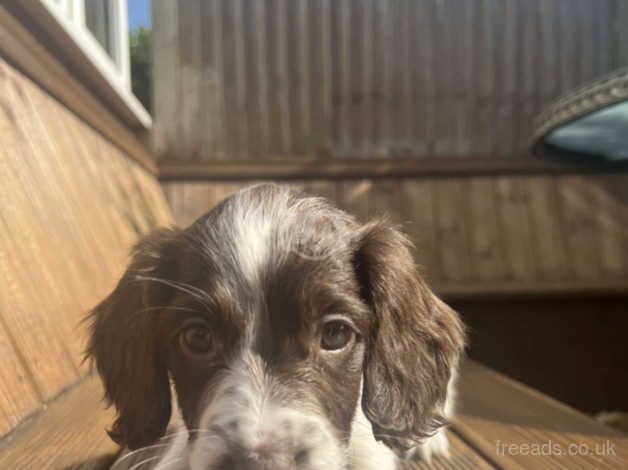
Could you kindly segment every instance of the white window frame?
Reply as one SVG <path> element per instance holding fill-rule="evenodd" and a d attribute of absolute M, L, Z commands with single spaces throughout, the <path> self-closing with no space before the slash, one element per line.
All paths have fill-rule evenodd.
<path fill-rule="evenodd" d="M 150 115 L 133 94 L 131 90 L 131 73 L 128 29 L 127 0 L 114 0 L 115 23 L 109 25 L 111 36 L 115 38 L 113 42 L 114 48 L 113 59 L 88 28 L 85 22 L 85 0 L 35 0 L 43 6 L 48 13 L 72 40 L 106 80 L 137 119 L 138 123 L 148 130 L 152 123 Z"/>

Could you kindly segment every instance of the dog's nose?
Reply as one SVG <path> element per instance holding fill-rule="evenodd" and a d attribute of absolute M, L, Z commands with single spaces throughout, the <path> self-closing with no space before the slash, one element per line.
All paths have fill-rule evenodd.
<path fill-rule="evenodd" d="M 263 442 L 258 445 L 252 450 L 248 451 L 240 447 L 231 449 L 230 451 L 216 467 L 216 469 L 227 470 L 295 470 L 302 468 L 301 461 L 303 458 L 303 452 L 298 452 L 294 453 L 278 447 L 270 442 Z"/>
<path fill-rule="evenodd" d="M 265 441 L 258 444 L 253 450 L 252 455 L 256 458 L 263 461 L 271 460 L 279 453 L 277 446 L 273 442 L 269 441 Z"/>

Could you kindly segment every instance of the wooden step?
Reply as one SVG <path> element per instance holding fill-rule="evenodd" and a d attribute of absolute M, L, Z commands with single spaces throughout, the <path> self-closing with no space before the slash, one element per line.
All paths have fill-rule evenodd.
<path fill-rule="evenodd" d="M 118 449 L 105 432 L 113 422 L 114 416 L 113 410 L 105 408 L 102 400 L 103 390 L 98 377 L 91 376 L 60 396 L 13 431 L 0 442 L 0 469 L 13 470 L 49 469 L 54 470 L 93 470 L 107 468 L 114 458 Z"/>

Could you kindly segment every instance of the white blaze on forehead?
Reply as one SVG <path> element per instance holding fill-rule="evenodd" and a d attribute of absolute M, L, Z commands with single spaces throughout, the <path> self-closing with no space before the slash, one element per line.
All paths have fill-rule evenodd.
<path fill-rule="evenodd" d="M 258 321 L 257 313 L 261 311 L 264 300 L 263 295 L 262 276 L 272 262 L 278 263 L 285 254 L 285 247 L 281 246 L 283 241 L 280 231 L 291 225 L 294 215 L 294 207 L 290 202 L 291 193 L 286 190 L 274 190 L 268 194 L 258 192 L 253 188 L 239 193 L 227 203 L 222 229 L 228 231 L 230 238 L 231 258 L 235 264 L 234 268 L 247 286 L 233 285 L 233 296 L 247 298 L 254 303 L 250 306 L 254 311 L 246 331 L 247 342 L 249 346 L 254 339 Z M 239 295 L 238 290 L 245 287 L 248 295 Z"/>
<path fill-rule="evenodd" d="M 254 287 L 258 287 L 261 272 L 268 262 L 273 248 L 273 235 L 280 223 L 285 222 L 280 220 L 280 212 L 284 212 L 284 219 L 287 214 L 287 204 L 264 204 L 244 195 L 234 200 L 229 208 L 231 213 L 233 243 L 240 269 L 246 280 Z"/>
<path fill-rule="evenodd" d="M 305 259 L 318 260 L 333 256 L 336 250 L 344 249 L 349 241 L 353 226 L 353 220 L 347 215 L 331 209 L 322 198 L 300 196 L 288 188 L 269 185 L 261 185 L 242 190 L 227 199 L 215 218 L 209 218 L 206 234 L 206 251 L 223 271 L 228 288 L 234 296 L 238 296 L 238 290 L 244 288 L 251 292 L 259 291 L 263 273 L 274 266 L 280 266 L 288 254 L 295 254 Z"/>

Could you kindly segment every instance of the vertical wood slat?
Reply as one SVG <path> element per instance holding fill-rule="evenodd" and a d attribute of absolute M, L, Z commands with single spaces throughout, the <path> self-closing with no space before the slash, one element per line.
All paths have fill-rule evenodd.
<path fill-rule="evenodd" d="M 543 45 L 544 54 L 538 55 L 541 62 L 538 71 L 538 79 L 539 87 L 538 92 L 540 95 L 541 102 L 547 102 L 558 94 L 559 84 L 553 71 L 554 64 L 558 62 L 561 52 L 560 45 L 557 41 L 557 35 L 555 26 L 558 20 L 560 14 L 559 5 L 560 0 L 548 0 L 547 5 L 544 9 L 539 9 L 539 35 L 538 39 L 539 43 Z M 608 69 L 600 64 L 597 70 L 605 70 Z M 605 54 L 594 54 L 599 57 L 603 57 Z M 600 47 L 602 43 L 598 43 L 596 47 Z"/>
<path fill-rule="evenodd" d="M 276 0 L 273 18 L 276 23 L 271 23 L 270 27 L 274 29 L 276 33 L 276 62 L 277 66 L 276 75 L 273 77 L 277 82 L 279 88 L 277 92 L 279 101 L 279 126 L 281 130 L 281 144 L 278 150 L 283 154 L 292 152 L 293 146 L 293 140 L 292 117 L 289 92 L 290 82 L 288 71 L 288 44 L 289 40 L 288 35 L 287 0 Z"/>
<path fill-rule="evenodd" d="M 473 137 L 475 133 L 473 127 L 476 109 L 474 105 L 473 82 L 477 67 L 475 61 L 479 47 L 469 51 L 463 47 L 458 47 L 456 62 L 460 68 L 458 95 L 456 102 L 457 118 L 457 140 L 455 154 L 460 155 L 468 155 L 472 150 Z M 475 25 L 474 14 L 476 10 L 470 2 L 465 2 L 461 7 L 457 17 L 457 28 L 464 44 L 474 44 L 474 31 Z M 486 54 L 492 54 L 488 50 Z"/>
<path fill-rule="evenodd" d="M 584 177 L 578 176 L 568 176 L 561 179 L 558 183 L 561 210 L 566 232 L 566 243 L 569 253 L 573 253 L 570 257 L 574 274 L 577 279 L 590 279 L 598 277 L 600 273 L 600 255 L 597 250 L 598 242 L 596 235 L 596 208 L 593 202 L 591 187 Z"/>
<path fill-rule="evenodd" d="M 348 155 L 353 147 L 351 142 L 350 99 L 352 87 L 351 78 L 351 54 L 356 52 L 351 50 L 351 27 L 352 29 L 350 2 L 346 1 L 344 2 L 337 2 L 338 8 L 335 17 L 336 44 L 335 45 L 338 49 L 335 62 L 335 68 L 336 73 L 334 77 L 336 83 L 334 87 L 334 114 L 338 115 L 334 123 L 334 130 L 336 130 L 334 141 L 334 153 L 341 155 Z"/>
<path fill-rule="evenodd" d="M 435 64 L 435 76 L 439 78 L 435 82 L 435 99 L 436 109 L 443 110 L 440 112 L 436 112 L 434 119 L 435 123 L 435 138 L 433 150 L 434 155 L 440 155 L 451 154 L 451 149 L 449 144 L 453 135 L 450 102 L 448 91 L 456 79 L 452 65 L 451 57 L 452 53 L 452 41 L 447 4 L 445 1 L 435 1 L 434 12 L 434 36 L 443 47 L 437 49 Z"/>
<path fill-rule="evenodd" d="M 374 119 L 376 115 L 372 98 L 375 91 L 374 82 L 374 74 L 375 66 L 372 52 L 374 48 L 374 14 L 371 0 L 354 2 L 353 42 L 356 44 L 355 49 L 351 55 L 352 62 L 349 66 L 352 71 L 352 88 L 356 89 L 357 101 L 352 108 L 355 116 L 353 120 L 351 145 L 355 149 L 355 153 L 359 155 L 366 155 L 373 144 L 375 124 Z"/>
<path fill-rule="evenodd" d="M 223 160 L 227 148 L 225 123 L 223 117 L 225 113 L 225 98 L 222 90 L 225 82 L 224 67 L 224 60 L 222 52 L 223 44 L 222 0 L 209 0 L 201 2 L 201 34 L 203 39 L 202 50 L 202 78 L 204 85 L 201 97 L 202 101 L 201 106 L 203 132 L 202 155 L 213 155 L 218 160 Z"/>
<path fill-rule="evenodd" d="M 434 200 L 434 221 L 436 229 L 436 237 L 437 243 L 434 249 L 438 252 L 442 276 L 442 280 L 454 283 L 463 283 L 469 280 L 472 274 L 469 256 L 468 237 L 468 228 L 465 220 L 467 211 L 466 188 L 466 181 L 450 178 L 433 181 L 432 192 Z"/>
<path fill-rule="evenodd" d="M 337 204 L 336 200 L 337 200 L 336 186 L 335 182 L 327 180 L 312 180 L 301 183 L 300 186 L 305 192 L 312 195 L 321 197 L 326 199 L 333 204 Z"/>
<path fill-rule="evenodd" d="M 500 234 L 504 248 L 508 271 L 510 279 L 521 281 L 532 281 L 535 277 L 534 253 L 530 234 L 531 230 L 527 208 L 528 200 L 525 186 L 519 180 L 509 177 L 500 177 L 496 179 L 497 209 L 499 214 Z"/>
<path fill-rule="evenodd" d="M 504 248 L 499 227 L 495 183 L 493 178 L 472 178 L 468 185 L 469 215 L 469 240 L 471 261 L 477 278 L 483 281 L 497 280 L 504 279 L 506 275 L 506 267 L 504 261 Z"/>
<path fill-rule="evenodd" d="M 225 157 L 232 159 L 238 157 L 239 147 L 238 116 L 239 116 L 237 103 L 235 69 L 235 38 L 233 14 L 232 12 L 233 4 L 218 0 L 221 4 L 220 12 L 222 16 L 219 20 L 222 24 L 222 49 L 220 53 L 222 56 L 223 74 L 222 93 L 225 105 L 224 115 L 220 116 L 224 122 L 225 130 Z M 154 58 L 155 61 L 160 60 L 157 54 Z M 158 120 L 157 114 L 154 119 Z"/>
<path fill-rule="evenodd" d="M 338 183 L 337 196 L 337 201 L 340 207 L 356 217 L 360 221 L 364 222 L 369 219 L 370 209 L 369 203 L 370 201 L 369 195 L 372 187 L 372 180 L 365 179 L 354 181 L 342 181 Z"/>
<path fill-rule="evenodd" d="M 532 177 L 526 180 L 525 185 L 528 191 L 528 218 L 531 229 L 532 244 L 534 248 L 533 254 L 539 278 L 543 280 L 547 279 L 560 280 L 570 278 L 568 254 L 565 249 L 566 235 L 561 223 L 559 203 L 555 179 L 544 177 Z"/>
<path fill-rule="evenodd" d="M 544 13 L 545 8 L 542 3 L 533 2 L 526 8 L 522 8 L 523 16 L 520 20 L 521 36 L 521 49 L 519 74 L 521 78 L 521 94 L 517 112 L 521 116 L 516 143 L 517 148 L 525 149 L 534 130 L 533 125 L 534 117 L 542 107 L 538 97 L 542 86 L 538 81 L 538 71 L 542 66 L 537 62 L 544 55 L 538 53 L 542 46 L 538 43 L 540 19 Z M 576 59 L 570 57 L 572 61 Z"/>
<path fill-rule="evenodd" d="M 473 91 L 476 99 L 476 117 L 478 121 L 479 134 L 483 138 L 475 143 L 481 154 L 492 154 L 496 138 L 492 137 L 491 128 L 495 123 L 492 119 L 493 98 L 496 88 L 501 85 L 496 82 L 496 58 L 493 52 L 497 46 L 495 42 L 495 32 L 496 24 L 493 12 L 496 6 L 491 0 L 484 0 L 477 9 L 474 25 L 476 31 L 475 36 L 477 46 L 468 52 L 477 59 L 477 66 L 473 73 L 477 78 L 477 89 Z"/>
<path fill-rule="evenodd" d="M 390 147 L 392 120 L 392 87 L 393 45 L 392 38 L 393 26 L 392 22 L 395 2 L 387 3 L 375 1 L 373 5 L 375 25 L 374 35 L 375 41 L 374 45 L 375 53 L 375 86 L 373 91 L 378 98 L 375 102 L 377 106 L 374 111 L 376 126 L 376 143 L 371 150 L 374 155 L 385 157 L 390 153 Z M 365 50 L 365 55 L 372 52 Z"/>
<path fill-rule="evenodd" d="M 305 42 L 308 52 L 308 77 L 309 83 L 307 97 L 308 104 L 310 108 L 309 121 L 306 132 L 308 139 L 308 157 L 312 158 L 318 155 L 329 155 L 329 144 L 331 109 L 332 100 L 331 91 L 332 58 L 331 41 L 331 29 L 330 0 L 321 0 L 307 3 L 309 9 L 308 18 L 309 38 Z"/>
<path fill-rule="evenodd" d="M 263 155 L 268 154 L 270 150 L 270 129 L 271 123 L 269 113 L 269 74 L 267 68 L 267 59 L 268 49 L 266 31 L 266 6 L 264 2 L 254 2 L 252 6 L 252 20 L 251 28 L 254 32 L 253 39 L 255 46 L 254 50 L 255 60 L 255 68 L 256 80 L 258 84 L 257 91 L 257 118 L 259 127 L 258 144 L 254 150 Z"/>
<path fill-rule="evenodd" d="M 385 180 L 374 180 L 373 188 L 370 194 L 371 199 L 370 203 L 371 213 L 371 217 L 383 218 L 393 225 L 398 227 L 402 226 L 403 218 L 401 211 L 401 204 L 399 192 L 399 181 L 387 179 Z"/>
<path fill-rule="evenodd" d="M 578 41 L 576 25 L 576 20 L 573 1 L 562 0 L 560 4 L 559 24 L 560 34 L 560 42 L 561 52 L 559 60 L 559 73 L 561 89 L 560 92 L 565 93 L 574 88 L 579 83 L 577 65 L 580 60 L 577 56 Z"/>
<path fill-rule="evenodd" d="M 233 54 L 234 67 L 233 72 L 233 77 L 235 90 L 234 103 L 237 119 L 234 123 L 234 131 L 237 136 L 236 141 L 236 158 L 244 158 L 250 149 L 251 116 L 249 109 L 250 100 L 247 94 L 247 71 L 249 67 L 245 53 L 245 25 L 243 24 L 244 12 L 244 0 L 232 0 L 226 5 L 230 5 L 233 49 L 224 53 Z"/>
<path fill-rule="evenodd" d="M 517 72 L 515 65 L 517 46 L 517 16 L 515 8 L 515 0 L 504 0 L 502 8 L 503 20 L 500 27 L 502 43 L 501 48 L 503 55 L 498 67 L 500 73 L 499 98 L 497 103 L 499 120 L 496 124 L 498 147 L 500 153 L 508 155 L 516 152 L 515 141 L 515 134 L 517 126 L 517 114 L 518 108 L 515 103 L 517 88 L 516 84 Z"/>
<path fill-rule="evenodd" d="M 614 18 L 615 23 L 615 36 L 613 39 L 613 54 L 611 66 L 615 68 L 628 66 L 628 26 L 628 4 L 622 0 L 614 0 L 612 6 L 616 14 Z"/>
<path fill-rule="evenodd" d="M 412 64 L 412 75 L 418 86 L 414 94 L 413 107 L 418 110 L 413 135 L 412 146 L 409 150 L 416 148 L 419 153 L 423 155 L 435 154 L 437 134 L 437 110 L 439 106 L 437 99 L 437 78 L 438 74 L 436 66 L 437 61 L 436 46 L 437 36 L 435 32 L 435 23 L 436 13 L 434 0 L 425 2 L 416 2 L 413 17 L 415 26 L 412 30 L 416 52 L 416 59 L 412 60 L 411 56 L 407 58 Z M 421 31 L 425 31 L 423 40 L 417 41 Z"/>
<path fill-rule="evenodd" d="M 580 60 L 579 67 L 579 75 L 583 81 L 588 81 L 595 76 L 595 60 L 596 52 L 594 48 L 595 29 L 595 21 L 588 16 L 595 18 L 596 13 L 589 10 L 588 0 L 579 0 L 577 4 L 578 24 L 578 29 L 579 33 L 592 39 L 588 41 L 582 41 L 580 44 L 580 50 L 578 56 Z"/>
<path fill-rule="evenodd" d="M 416 256 L 420 271 L 425 275 L 428 280 L 440 280 L 442 276 L 438 253 L 436 249 L 437 239 L 434 209 L 434 197 L 432 193 L 432 182 L 428 180 L 417 181 L 413 180 L 400 181 L 400 193 L 402 222 L 407 234 L 416 247 Z"/>
<path fill-rule="evenodd" d="M 312 128 L 311 109 L 313 105 L 311 98 L 310 92 L 312 73 L 310 66 L 310 39 L 308 36 L 312 33 L 309 20 L 310 14 L 310 10 L 309 6 L 311 2 L 307 0 L 292 0 L 297 2 L 296 9 L 296 17 L 295 22 L 296 28 L 296 32 L 295 36 L 297 47 L 295 51 L 295 60 L 297 64 L 297 76 L 295 82 L 298 97 L 294 106 L 300 110 L 299 115 L 299 133 L 301 144 L 298 154 L 307 155 L 312 155 L 313 151 L 313 143 L 311 134 Z"/>
<path fill-rule="evenodd" d="M 201 158 L 202 143 L 205 133 L 196 132 L 197 123 L 205 126 L 202 116 L 202 109 L 207 99 L 203 92 L 207 85 L 202 82 L 203 75 L 202 56 L 202 47 L 203 43 L 201 21 L 201 0 L 187 0 L 185 8 L 180 9 L 178 17 L 179 22 L 178 27 L 179 34 L 178 49 L 178 63 L 180 72 L 180 89 L 178 93 L 179 103 L 179 113 L 176 120 L 180 126 L 179 132 L 181 149 L 191 159 Z"/>
<path fill-rule="evenodd" d="M 321 112 L 316 124 L 319 136 L 316 140 L 319 144 L 318 154 L 328 156 L 331 152 L 331 138 L 332 132 L 330 128 L 332 122 L 332 105 L 333 99 L 332 92 L 333 88 L 332 61 L 332 33 L 331 28 L 332 24 L 331 11 L 332 13 L 331 2 L 334 0 L 320 0 L 320 46 L 319 57 L 321 65 L 317 70 L 321 71 L 317 82 L 321 85 L 319 98 L 313 98 L 320 108 Z"/>
<path fill-rule="evenodd" d="M 599 247 L 598 251 L 600 267 L 602 274 L 611 278 L 616 278 L 628 275 L 628 203 L 628 186 L 621 176 L 598 176 L 590 179 L 589 184 L 591 191 L 591 202 L 596 230 L 596 240 Z"/>
<path fill-rule="evenodd" d="M 397 24 L 398 37 L 394 40 L 398 45 L 401 62 L 398 66 L 399 68 L 395 75 L 399 81 L 399 104 L 398 113 L 400 118 L 398 133 L 396 137 L 397 152 L 401 153 L 405 152 L 407 148 L 412 148 L 410 143 L 412 134 L 411 127 L 413 121 L 414 95 L 413 97 L 412 66 L 414 61 L 410 60 L 412 47 L 411 38 L 412 31 L 411 26 L 413 6 L 410 0 L 402 0 L 400 5 L 399 14 L 399 20 Z"/>
<path fill-rule="evenodd" d="M 156 157 L 175 157 L 179 149 L 179 134 L 178 119 L 179 113 L 178 104 L 180 99 L 179 90 L 179 84 L 178 43 L 182 34 L 178 30 L 178 16 L 180 10 L 177 3 L 169 0 L 155 0 L 151 2 L 152 32 L 152 48 L 154 73 L 153 90 L 153 109 L 155 117 L 151 131 L 151 143 Z"/>
<path fill-rule="evenodd" d="M 241 151 L 242 158 L 257 158 L 263 146 L 261 134 L 260 95 L 261 91 L 258 68 L 261 63 L 265 62 L 265 58 L 259 54 L 260 37 L 257 33 L 259 20 L 256 16 L 256 8 L 251 4 L 243 2 L 241 6 L 240 19 L 243 28 L 238 32 L 242 37 L 242 57 L 245 64 L 243 79 L 244 87 L 243 100 L 248 131 L 247 146 Z"/>

